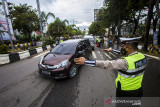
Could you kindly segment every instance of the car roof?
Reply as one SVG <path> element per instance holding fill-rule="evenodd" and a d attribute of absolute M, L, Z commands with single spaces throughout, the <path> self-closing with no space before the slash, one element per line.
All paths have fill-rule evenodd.
<path fill-rule="evenodd" d="M 84 36 L 84 38 L 93 38 L 93 36 L 87 35 L 89 36 Z"/>
<path fill-rule="evenodd" d="M 63 42 L 62 41 L 62 45 L 64 43 L 73 43 L 78 44 L 79 42 L 85 40 L 83 39 L 69 39 L 71 40 L 67 40 Z"/>

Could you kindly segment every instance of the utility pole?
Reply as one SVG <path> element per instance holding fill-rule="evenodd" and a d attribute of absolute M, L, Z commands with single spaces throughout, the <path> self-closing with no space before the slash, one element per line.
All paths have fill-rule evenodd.
<path fill-rule="evenodd" d="M 10 29 L 8 21 L 7 14 L 6 10 L 7 0 L 2 0 L 2 3 L 3 7 L 6 20 L 8 32 L 11 44 L 12 49 L 14 52 L 14 48 L 12 40 L 11 35 Z"/>
<path fill-rule="evenodd" d="M 75 25 L 76 27 L 75 22 L 77 22 L 79 21 L 75 21 L 73 18 L 73 27 Z"/>
<path fill-rule="evenodd" d="M 2 35 L 0 30 L 1 42 L 2 40 L 2 45 L 4 45 L 4 44 L 3 40 Z"/>
<path fill-rule="evenodd" d="M 39 14 L 40 27 L 42 38 L 42 45 L 44 43 L 44 39 L 43 32 L 42 23 L 41 14 L 40 7 L 39 0 L 36 0 L 37 4 L 37 7 Z"/>

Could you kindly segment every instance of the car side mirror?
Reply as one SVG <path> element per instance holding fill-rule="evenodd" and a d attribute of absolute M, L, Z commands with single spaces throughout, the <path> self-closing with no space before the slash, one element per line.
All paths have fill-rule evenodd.
<path fill-rule="evenodd" d="M 79 55 L 83 54 L 83 51 L 78 51 L 77 55 L 78 54 Z"/>
<path fill-rule="evenodd" d="M 83 53 L 83 51 L 78 51 L 76 55 L 75 56 L 76 58 L 80 57 Z"/>

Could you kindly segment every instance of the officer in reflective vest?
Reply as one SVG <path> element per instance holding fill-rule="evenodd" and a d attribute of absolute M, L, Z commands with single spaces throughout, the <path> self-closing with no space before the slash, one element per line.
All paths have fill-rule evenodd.
<path fill-rule="evenodd" d="M 118 75 L 115 82 L 116 84 L 116 97 L 142 97 L 143 93 L 141 84 L 143 79 L 144 72 L 146 67 L 147 61 L 146 57 L 141 53 L 137 51 L 137 47 L 138 43 L 137 40 L 141 38 L 139 37 L 135 37 L 137 38 L 120 38 L 122 45 L 121 51 L 116 50 L 112 49 L 102 49 L 102 51 L 112 51 L 117 53 L 121 53 L 124 57 L 119 58 L 121 59 L 113 60 L 108 60 L 104 61 L 98 60 L 86 60 L 84 57 L 76 58 L 74 60 L 76 64 L 80 64 L 83 65 L 83 64 L 91 66 L 96 66 L 105 69 L 112 70 L 116 70 L 118 71 Z"/>
<path fill-rule="evenodd" d="M 63 39 L 61 39 L 60 42 L 61 44 L 63 41 Z"/>

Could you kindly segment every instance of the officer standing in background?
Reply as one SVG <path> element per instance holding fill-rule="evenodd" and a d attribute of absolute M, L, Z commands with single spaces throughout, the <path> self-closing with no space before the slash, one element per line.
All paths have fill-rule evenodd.
<path fill-rule="evenodd" d="M 91 66 L 95 66 L 99 67 L 103 69 L 112 70 L 116 70 L 118 71 L 118 75 L 115 81 L 116 83 L 116 97 L 142 97 L 143 93 L 142 86 L 141 86 L 145 69 L 146 68 L 147 60 L 145 56 L 142 53 L 138 52 L 137 53 L 138 40 L 141 37 L 136 37 L 138 38 L 120 38 L 122 45 L 121 51 L 116 50 L 112 49 L 102 49 L 102 51 L 113 51 L 117 53 L 120 53 L 125 56 L 120 58 L 122 59 L 112 60 L 108 60 L 104 61 L 100 60 L 87 60 L 83 57 L 77 58 L 74 59 L 75 63 L 78 64 L 83 65 L 83 64 Z"/>

